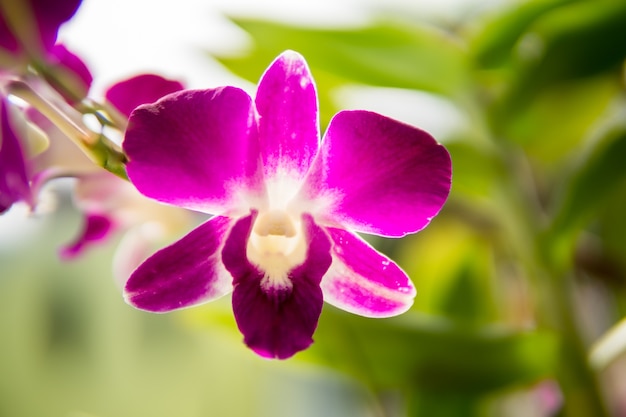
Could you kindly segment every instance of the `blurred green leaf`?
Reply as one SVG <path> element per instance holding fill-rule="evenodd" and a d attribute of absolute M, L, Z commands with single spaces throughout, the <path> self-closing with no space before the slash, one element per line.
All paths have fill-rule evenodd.
<path fill-rule="evenodd" d="M 475 61 L 479 66 L 488 68 L 503 64 L 511 59 L 516 44 L 524 33 L 537 19 L 550 10 L 571 2 L 573 0 L 536 0 L 512 4 L 514 5 L 500 13 L 488 17 L 477 26 L 478 30 L 470 37 L 470 49 Z"/>
<path fill-rule="evenodd" d="M 463 325 L 470 326 L 492 322 L 496 317 L 493 297 L 492 278 L 490 248 L 486 245 L 477 244 L 467 251 L 458 271 L 455 275 L 454 279 L 444 293 L 440 302 L 439 310 L 447 317 L 451 318 Z"/>
<path fill-rule="evenodd" d="M 527 36 L 536 36 L 541 43 L 538 57 L 533 56 L 532 51 L 525 57 L 528 66 L 526 77 L 535 84 L 546 83 L 588 76 L 618 68 L 626 56 L 626 2 L 610 0 L 598 0 L 594 1 L 577 2 L 549 13 L 539 20 Z"/>
<path fill-rule="evenodd" d="M 394 257 L 401 267 L 413 278 L 418 289 L 418 295 L 415 300 L 415 309 L 428 314 L 447 317 L 465 325 L 473 326 L 493 322 L 496 315 L 496 308 L 493 295 L 492 256 L 493 251 L 489 241 L 465 224 L 451 219 L 443 220 L 438 218 L 437 227 L 428 228 L 418 235 L 405 239 Z"/>
<path fill-rule="evenodd" d="M 219 61 L 235 73 L 248 79 L 256 81 L 267 66 L 278 54 L 287 49 L 293 49 L 303 54 L 313 70 L 313 74 L 320 85 L 319 72 L 340 76 L 343 82 L 353 82 L 381 86 L 422 90 L 455 97 L 465 85 L 466 65 L 463 48 L 449 35 L 437 29 L 420 26 L 410 26 L 397 22 L 380 22 L 364 28 L 334 29 L 321 29 L 305 28 L 256 20 L 232 19 L 255 39 L 252 48 L 244 57 L 216 57 Z"/>
<path fill-rule="evenodd" d="M 626 236 L 626 221 L 624 221 L 624 214 L 626 206 L 626 182 L 622 182 L 613 194 L 603 210 L 599 212 L 599 223 L 598 232 L 604 247 L 603 249 L 607 251 L 607 255 L 611 257 L 620 267 L 621 273 L 626 272 L 626 245 L 623 243 Z M 626 281 L 619 282 L 622 286 L 626 285 Z M 626 278 L 623 274 L 622 279 Z"/>
<path fill-rule="evenodd" d="M 606 76 L 583 79 L 579 81 L 553 85 L 539 92 L 530 103 L 507 116 L 508 123 L 504 126 L 506 138 L 522 146 L 530 157 L 547 165 L 551 164 L 554 168 L 559 169 L 554 163 L 562 160 L 578 151 L 580 145 L 587 138 L 597 122 L 605 113 L 611 102 L 620 92 L 620 86 L 613 77 Z"/>
<path fill-rule="evenodd" d="M 610 131 L 602 140 L 588 159 L 580 166 L 571 179 L 562 201 L 556 213 L 552 231 L 556 233 L 573 232 L 578 228 L 586 225 L 614 192 L 620 190 L 626 180 L 626 165 L 623 160 L 626 153 L 626 127 L 620 126 Z"/>
<path fill-rule="evenodd" d="M 452 195 L 462 194 L 464 196 L 472 198 L 480 198 L 489 197 L 493 191 L 496 181 L 503 173 L 506 168 L 496 153 L 495 149 L 485 146 L 481 146 L 478 141 L 471 138 L 458 138 L 461 139 L 448 142 L 445 145 L 449 152 L 453 163 Z"/>
<path fill-rule="evenodd" d="M 408 395 L 407 402 L 407 417 L 451 417 L 455 416 L 474 417 L 485 416 L 480 407 L 482 398 L 472 393 L 460 393 L 438 392 L 419 390 L 414 390 Z"/>
<path fill-rule="evenodd" d="M 351 374 L 379 389 L 418 388 L 430 391 L 472 393 L 476 395 L 514 385 L 531 383 L 539 379 L 552 375 L 558 343 L 552 334 L 540 332 L 520 332 L 486 329 L 473 331 L 444 320 L 420 318 L 409 314 L 393 319 L 369 319 L 343 313 L 331 308 L 325 308 L 316 335 L 316 342 L 310 350 L 303 353 L 301 357 L 328 365 Z"/>
<path fill-rule="evenodd" d="M 517 48 L 518 63 L 515 67 L 515 75 L 510 88 L 502 105 L 506 107 L 506 113 L 511 114 L 533 100 L 539 92 L 550 86 L 568 81 L 596 75 L 601 73 L 612 72 L 617 73 L 626 56 L 626 1 L 597 0 L 576 2 L 555 9 L 539 18 L 523 36 Z"/>

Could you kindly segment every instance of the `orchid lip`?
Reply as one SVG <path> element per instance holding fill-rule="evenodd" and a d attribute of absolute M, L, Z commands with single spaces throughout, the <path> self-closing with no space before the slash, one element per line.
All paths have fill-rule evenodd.
<path fill-rule="evenodd" d="M 256 266 L 246 254 L 258 214 L 253 209 L 251 215 L 239 219 L 232 227 L 222 250 L 222 262 L 233 278 L 233 309 L 238 327 L 243 334 L 245 343 L 259 355 L 270 358 L 285 359 L 306 348 L 313 342 L 312 337 L 322 310 L 323 296 L 320 284 L 322 277 L 331 264 L 330 241 L 324 229 L 315 223 L 311 215 L 305 214 L 298 217 L 297 234 L 294 238 L 307 248 L 304 259 L 299 265 L 290 266 L 299 263 L 285 247 L 279 248 L 283 251 L 274 252 L 276 259 L 289 262 L 281 264 L 289 269 L 286 275 L 268 275 L 268 271 Z M 278 236 L 267 236 L 274 239 Z"/>

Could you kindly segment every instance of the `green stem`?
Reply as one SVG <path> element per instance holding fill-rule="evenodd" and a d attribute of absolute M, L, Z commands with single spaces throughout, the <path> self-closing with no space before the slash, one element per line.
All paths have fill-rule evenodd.
<path fill-rule="evenodd" d="M 556 326 L 561 336 L 560 356 L 556 375 L 562 389 L 565 401 L 564 408 L 564 415 L 568 417 L 584 417 L 589 416 L 606 417 L 610 416 L 603 397 L 597 378 L 588 360 L 588 349 L 584 342 L 576 315 L 576 306 L 573 298 L 574 288 L 571 273 L 559 272 L 553 269 L 551 275 L 548 279 L 544 288 L 546 297 L 542 310 L 547 310 L 544 314 Z"/>
<path fill-rule="evenodd" d="M 588 352 L 576 314 L 577 306 L 574 299 L 575 286 L 573 280 L 573 248 L 568 242 L 575 241 L 573 237 L 567 239 L 546 231 L 549 224 L 549 218 L 540 204 L 532 176 L 532 171 L 526 161 L 523 153 L 517 153 L 518 160 L 516 164 L 519 169 L 516 181 L 522 191 L 518 197 L 517 204 L 522 210 L 517 213 L 523 229 L 519 234 L 524 237 L 522 246 L 533 248 L 529 251 L 520 247 L 522 257 L 526 259 L 529 273 L 534 281 L 537 297 L 537 318 L 540 325 L 552 328 L 558 332 L 561 342 L 556 372 L 556 377 L 564 395 L 564 417 L 606 417 L 610 416 L 604 402 L 597 378 L 588 361 Z"/>
<path fill-rule="evenodd" d="M 71 107 L 66 112 L 43 97 L 30 87 L 26 82 L 19 80 L 11 80 L 5 87 L 7 92 L 24 100 L 38 110 L 82 150 L 91 161 L 123 179 L 127 179 L 125 168 L 127 158 L 121 149 L 104 135 L 92 132 L 78 121 L 83 116 Z M 76 119 L 70 118 L 70 111 L 76 113 Z"/>
<path fill-rule="evenodd" d="M 41 113 L 67 136 L 83 149 L 88 149 L 96 140 L 88 130 L 71 118 L 56 105 L 52 103 L 40 95 L 25 82 L 20 80 L 13 80 L 7 83 L 5 87 L 8 93 L 22 99 L 31 105 Z"/>
<path fill-rule="evenodd" d="M 119 177 L 125 180 L 128 180 L 125 165 L 127 161 L 127 157 L 119 147 L 103 135 L 100 135 L 98 140 L 95 145 L 91 148 L 91 152 L 97 160 L 98 165 Z"/>

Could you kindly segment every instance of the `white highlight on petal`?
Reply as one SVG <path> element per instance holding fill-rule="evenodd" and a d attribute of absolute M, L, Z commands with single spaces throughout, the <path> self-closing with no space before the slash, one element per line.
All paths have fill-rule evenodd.
<path fill-rule="evenodd" d="M 302 76 L 300 79 L 300 85 L 303 90 L 311 84 L 311 79 L 307 76 Z"/>

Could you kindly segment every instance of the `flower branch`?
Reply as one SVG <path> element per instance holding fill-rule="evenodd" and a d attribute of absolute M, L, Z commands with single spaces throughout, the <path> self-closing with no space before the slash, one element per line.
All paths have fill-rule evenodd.
<path fill-rule="evenodd" d="M 127 159 L 121 148 L 109 139 L 102 133 L 96 133 L 81 124 L 82 114 L 65 103 L 55 104 L 45 98 L 24 81 L 20 80 L 11 80 L 5 86 L 7 93 L 16 96 L 31 105 L 41 113 L 82 150 L 85 155 L 94 163 L 113 173 L 121 178 L 126 179 L 124 164 Z M 61 109 L 60 105 L 65 108 L 65 112 Z"/>

